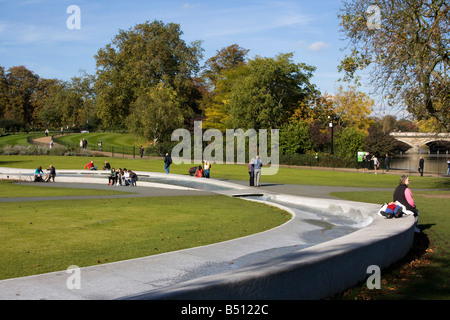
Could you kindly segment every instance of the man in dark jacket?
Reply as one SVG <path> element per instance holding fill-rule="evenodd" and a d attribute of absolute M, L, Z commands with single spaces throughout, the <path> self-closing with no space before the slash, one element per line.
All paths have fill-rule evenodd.
<path fill-rule="evenodd" d="M 167 152 L 164 159 L 165 166 L 165 170 L 167 174 L 169 173 L 169 169 L 172 162 L 172 158 L 171 157 Z"/>
<path fill-rule="evenodd" d="M 423 176 L 424 166 L 424 161 L 423 157 L 420 157 L 419 162 L 419 166 L 418 170 L 421 175 L 422 176 Z"/>

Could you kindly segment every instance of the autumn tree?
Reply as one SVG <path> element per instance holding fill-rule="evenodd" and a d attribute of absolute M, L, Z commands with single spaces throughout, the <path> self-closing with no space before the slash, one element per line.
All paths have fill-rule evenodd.
<path fill-rule="evenodd" d="M 226 104 L 228 103 L 232 87 L 234 82 L 242 73 L 243 69 L 238 67 L 246 65 L 245 58 L 249 50 L 243 48 L 235 44 L 219 49 L 216 55 L 208 59 L 201 74 L 202 79 L 204 79 L 204 85 L 205 89 L 202 98 L 201 105 L 205 117 L 204 128 L 214 128 L 222 130 L 226 129 L 226 122 L 229 116 Z"/>
<path fill-rule="evenodd" d="M 357 90 L 356 86 L 349 86 L 345 91 L 342 86 L 340 86 L 337 93 L 332 97 L 334 109 L 333 110 L 335 114 L 339 116 L 339 124 L 344 127 L 354 127 L 364 132 L 368 129 L 373 121 L 369 117 L 373 109 L 374 101 L 364 93 Z"/>
<path fill-rule="evenodd" d="M 426 119 L 433 117 L 448 131 L 450 131 L 450 84 L 449 80 L 450 62 L 449 54 L 450 48 L 450 25 L 449 4 L 448 0 L 343 0 L 343 5 L 338 15 L 340 22 L 341 30 L 348 40 L 351 53 L 342 60 L 339 68 L 345 75 L 346 80 L 356 79 L 359 70 L 371 67 L 369 74 L 370 83 L 381 96 L 386 98 L 389 105 L 402 104 L 418 119 Z"/>

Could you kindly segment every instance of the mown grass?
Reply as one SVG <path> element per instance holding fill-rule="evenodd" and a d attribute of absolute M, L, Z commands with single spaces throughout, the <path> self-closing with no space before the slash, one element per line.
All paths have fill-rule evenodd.
<path fill-rule="evenodd" d="M 63 200 L 52 201 L 0 203 L 0 275 L 0 279 L 24 276 L 66 269 L 69 265 L 86 266 L 146 256 L 219 242 L 253 234 L 282 224 L 290 219 L 290 215 L 285 211 L 266 205 L 220 195 L 216 196 L 139 198 L 123 199 Z"/>
<path fill-rule="evenodd" d="M 134 192 L 125 192 L 113 190 L 89 189 L 58 187 L 58 183 L 47 182 L 46 188 L 39 188 L 39 184 L 34 184 L 26 185 L 16 184 L 14 181 L 0 180 L 0 198 L 12 198 L 35 197 L 37 198 L 53 196 L 51 197 L 78 196 L 90 196 L 113 195 L 118 195 L 132 193 Z"/>
<path fill-rule="evenodd" d="M 60 136 L 55 139 L 56 142 L 66 145 L 72 145 L 79 146 L 80 139 L 86 138 L 88 143 L 88 147 L 97 150 L 99 140 L 102 140 L 103 150 L 108 150 L 112 146 L 119 148 L 124 147 L 128 148 L 131 147 L 139 147 L 140 145 L 147 146 L 148 144 L 145 139 L 137 138 L 131 134 L 121 133 L 99 132 L 94 133 L 86 133 L 72 134 Z"/>
<path fill-rule="evenodd" d="M 0 147 L 4 147 L 6 145 L 14 146 L 16 145 L 25 146 L 29 146 L 32 144 L 28 143 L 28 142 L 27 138 L 30 137 L 31 139 L 41 137 L 45 135 L 42 133 L 35 133 L 31 134 L 21 133 L 16 133 L 18 134 L 13 134 L 1 137 L 0 140 Z"/>

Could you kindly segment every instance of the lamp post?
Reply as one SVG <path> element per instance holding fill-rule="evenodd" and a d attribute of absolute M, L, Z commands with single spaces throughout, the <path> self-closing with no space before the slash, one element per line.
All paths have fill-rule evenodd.
<path fill-rule="evenodd" d="M 338 120 L 339 118 L 339 116 L 331 115 L 333 116 L 328 116 L 329 122 L 329 126 L 331 129 L 331 154 L 334 154 L 334 120 Z"/>
<path fill-rule="evenodd" d="M 332 116 L 328 116 L 329 122 L 329 126 L 331 129 L 331 152 L 332 156 L 334 153 L 333 146 L 334 148 L 334 142 L 333 140 L 334 136 L 333 127 L 334 129 L 333 121 L 334 117 Z"/>

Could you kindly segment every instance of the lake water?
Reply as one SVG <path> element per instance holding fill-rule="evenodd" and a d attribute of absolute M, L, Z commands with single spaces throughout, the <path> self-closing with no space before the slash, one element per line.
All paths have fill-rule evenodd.
<path fill-rule="evenodd" d="M 395 155 L 391 157 L 391 169 L 396 169 L 409 170 L 412 172 L 417 172 L 419 164 L 419 158 L 422 156 L 424 159 L 424 173 L 430 173 L 442 175 L 446 175 L 447 169 L 447 159 L 450 159 L 450 155 L 444 154 L 436 155 L 438 154 L 403 154 L 401 155 Z"/>

